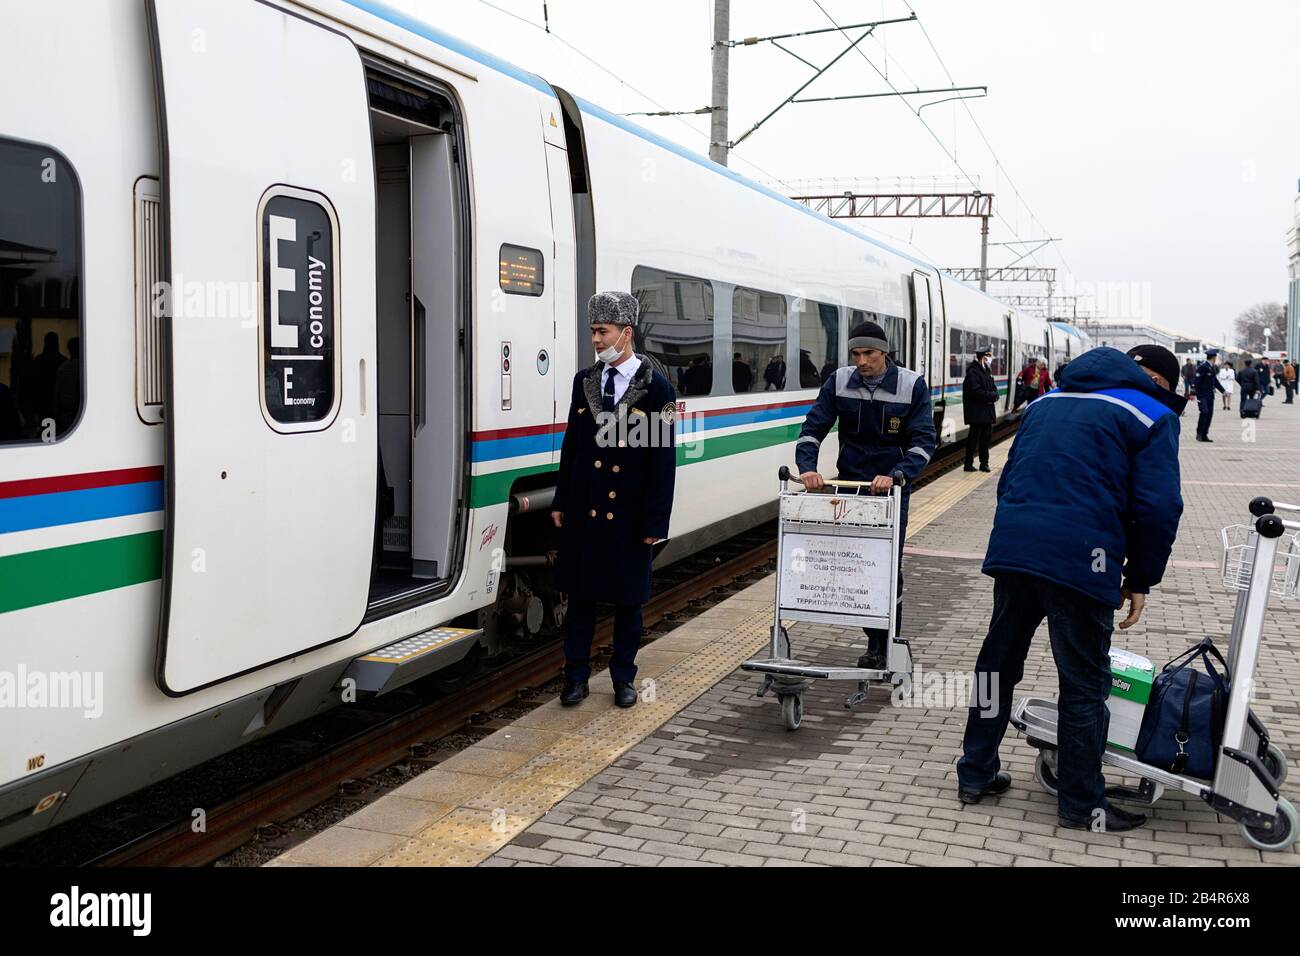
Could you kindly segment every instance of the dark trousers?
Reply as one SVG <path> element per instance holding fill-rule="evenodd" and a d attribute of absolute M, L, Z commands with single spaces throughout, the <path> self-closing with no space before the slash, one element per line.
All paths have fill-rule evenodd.
<path fill-rule="evenodd" d="M 594 601 L 570 596 L 565 617 L 565 678 L 575 682 L 586 682 L 590 676 L 590 658 L 596 618 L 596 605 Z M 637 670 L 634 662 L 642 631 L 642 605 L 615 605 L 613 653 L 609 668 L 612 681 L 616 683 L 634 683 Z"/>
<path fill-rule="evenodd" d="M 1034 632 L 1046 616 L 1052 649 L 1059 676 L 1058 729 L 1058 806 L 1060 814 L 1079 819 L 1089 819 L 1094 809 L 1106 807 L 1101 762 L 1110 720 L 1106 704 L 1111 685 L 1109 657 L 1114 610 L 1077 592 L 1028 574 L 1002 573 L 995 576 L 993 613 L 989 630 L 976 662 L 975 688 L 987 687 L 985 698 L 993 691 L 992 675 L 996 675 L 996 709 L 990 712 L 977 706 L 970 709 L 964 739 L 964 753 L 956 765 L 961 787 L 978 790 L 990 784 L 1001 767 L 997 751 L 1008 726 L 1015 685 L 1020 681 Z"/>
<path fill-rule="evenodd" d="M 982 466 L 989 466 L 989 451 L 991 440 L 992 424 L 970 425 L 965 448 L 965 466 L 972 466 L 977 452 Z"/>
<path fill-rule="evenodd" d="M 1201 438 L 1207 438 L 1214 410 L 1214 400 L 1213 393 L 1206 395 L 1197 395 L 1199 412 L 1196 431 L 1196 435 Z"/>
<path fill-rule="evenodd" d="M 1293 403 L 1293 398 L 1295 390 L 1295 384 L 1291 382 L 1284 383 L 1286 397 L 1284 403 L 1289 404 Z"/>

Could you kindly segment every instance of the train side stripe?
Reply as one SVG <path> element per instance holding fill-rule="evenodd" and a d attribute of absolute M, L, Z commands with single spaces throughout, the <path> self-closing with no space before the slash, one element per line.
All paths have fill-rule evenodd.
<path fill-rule="evenodd" d="M 163 531 L 143 533 L 0 557 L 0 614 L 156 580 L 161 578 Z"/>
<path fill-rule="evenodd" d="M 795 441 L 802 426 L 801 421 L 680 444 L 676 445 L 676 463 L 679 467 Z M 470 506 L 474 508 L 488 507 L 502 503 L 508 499 L 511 487 L 518 478 L 556 470 L 552 463 L 476 475 L 471 478 Z"/>
<path fill-rule="evenodd" d="M 136 483 L 0 499 L 0 534 L 125 516 L 163 510 L 163 485 L 160 480 Z"/>
<path fill-rule="evenodd" d="M 159 481 L 163 480 L 163 468 L 159 466 L 150 466 L 41 478 L 14 480 L 0 483 L 0 499 L 21 497 L 145 482 Z"/>

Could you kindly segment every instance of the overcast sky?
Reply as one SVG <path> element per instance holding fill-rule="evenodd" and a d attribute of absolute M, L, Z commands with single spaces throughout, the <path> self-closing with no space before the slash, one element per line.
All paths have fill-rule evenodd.
<path fill-rule="evenodd" d="M 989 86 L 987 98 L 927 106 L 918 118 L 899 97 L 786 107 L 735 150 L 732 167 L 761 181 L 880 179 L 880 189 L 949 187 L 975 180 L 996 198 L 991 242 L 1052 237 L 1063 240 L 1026 261 L 1058 268 L 1058 290 L 1098 288 L 1103 313 L 1146 312 L 1155 323 L 1207 337 L 1221 338 L 1239 312 L 1258 301 L 1286 301 L 1286 232 L 1293 225 L 1300 166 L 1300 4 L 1292 0 L 1248 0 L 1235 4 L 1156 0 L 996 0 L 775 0 L 732 0 L 732 38 L 769 35 L 841 25 L 917 14 L 921 22 L 884 25 L 807 89 L 803 97 L 887 91 L 917 88 Z M 552 35 L 543 32 L 543 0 L 389 0 L 398 6 L 616 112 L 700 108 L 709 102 L 712 5 L 708 0 L 546 0 Z M 767 42 L 731 52 L 730 136 L 733 141 L 813 74 L 810 68 Z M 909 241 L 941 265 L 979 265 L 978 220 L 870 222 L 863 228 Z M 690 148 L 707 154 L 708 116 L 635 120 Z M 841 34 L 831 33 L 781 42 L 813 64 L 825 64 L 849 44 Z M 1019 284 L 989 290 L 1041 294 L 1043 286 Z M 1010 248 L 994 246 L 990 265 L 1011 262 Z M 941 95 L 906 97 L 915 106 L 941 99 Z"/>

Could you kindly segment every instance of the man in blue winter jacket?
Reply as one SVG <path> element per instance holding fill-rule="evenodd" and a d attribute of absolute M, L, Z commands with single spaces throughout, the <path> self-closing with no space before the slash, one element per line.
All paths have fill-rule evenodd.
<path fill-rule="evenodd" d="M 1187 400 L 1174 392 L 1180 371 L 1174 354 L 1158 345 L 1143 345 L 1125 354 L 1107 347 L 1092 349 L 1070 363 L 1058 387 L 1027 408 L 999 481 L 997 512 L 982 570 L 995 579 L 992 622 L 976 663 L 975 687 L 995 687 L 997 710 L 973 707 L 969 712 L 962 756 L 957 764 L 959 799 L 968 804 L 1008 789 L 1011 775 L 1001 771 L 997 752 L 1009 721 L 1013 689 L 1021 679 L 1032 636 L 1046 616 L 1060 682 L 1057 773 L 1059 822 L 1063 827 L 1120 832 L 1140 826 L 1146 818 L 1107 804 L 1101 764 L 1109 723 L 1107 704 L 1111 683 L 1109 652 L 1115 609 L 1130 601 L 1130 612 L 1118 626 L 1125 630 L 1139 621 L 1147 593 L 1162 579 L 1182 511 L 1179 466 L 1179 415 Z"/>
<path fill-rule="evenodd" d="M 884 494 L 892 489 L 896 472 L 903 477 L 899 538 L 905 540 L 910 484 L 930 461 L 936 441 L 929 387 L 920 373 L 901 367 L 887 357 L 892 348 L 879 324 L 869 321 L 852 328 L 847 345 L 853 365 L 839 368 L 823 383 L 814 406 L 808 413 L 795 446 L 796 464 L 805 487 L 812 492 L 822 487 L 824 481 L 817 469 L 820 444 L 835 423 L 839 422 L 838 478 L 871 482 L 871 491 Z M 859 658 L 858 667 L 883 670 L 888 664 L 887 629 L 868 629 L 868 651 Z M 903 575 L 898 575 L 898 603 L 895 616 L 896 629 L 901 629 Z"/>

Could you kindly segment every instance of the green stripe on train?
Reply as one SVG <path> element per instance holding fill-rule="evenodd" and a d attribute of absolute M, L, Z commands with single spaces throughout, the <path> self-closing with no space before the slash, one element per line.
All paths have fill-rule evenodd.
<path fill-rule="evenodd" d="M 706 438 L 702 441 L 679 444 L 676 448 L 676 462 L 678 467 L 791 442 L 796 439 L 803 424 L 801 420 L 787 424 L 728 435 Z M 556 470 L 550 463 L 472 476 L 470 507 L 477 508 L 499 504 L 507 500 L 513 483 L 521 477 Z"/>
<path fill-rule="evenodd" d="M 0 557 L 0 613 L 36 606 L 160 579 L 162 564 L 163 531 L 152 531 L 143 533 Z"/>

